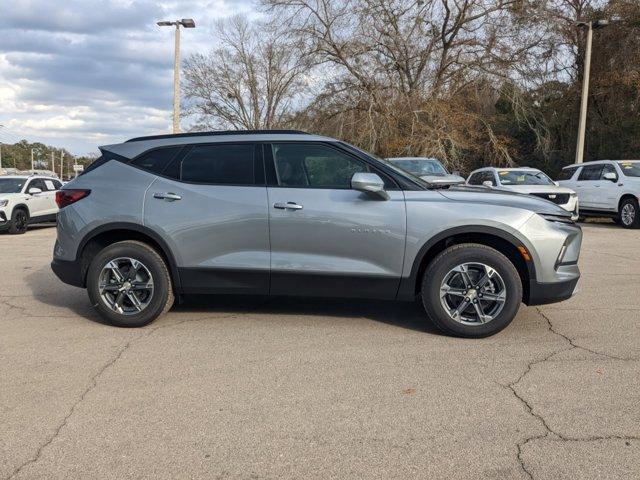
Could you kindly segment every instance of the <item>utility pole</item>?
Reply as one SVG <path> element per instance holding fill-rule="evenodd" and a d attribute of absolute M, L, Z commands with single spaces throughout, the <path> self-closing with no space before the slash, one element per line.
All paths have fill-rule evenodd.
<path fill-rule="evenodd" d="M 52 171 L 54 174 L 55 176 L 55 164 L 54 155 L 54 151 L 52 148 L 51 155 L 51 167 Z"/>
<path fill-rule="evenodd" d="M 157 26 L 175 26 L 174 49 L 174 61 L 173 110 L 173 133 L 180 133 L 180 26 L 187 28 L 195 28 L 195 22 L 191 19 L 181 19 L 183 20 L 169 21 L 163 21 L 157 22 Z"/>
<path fill-rule="evenodd" d="M 64 154 L 64 150 L 61 151 L 60 160 L 60 180 L 63 181 L 63 176 L 64 166 L 63 162 Z"/>
<path fill-rule="evenodd" d="M 2 167 L 2 142 L 0 142 L 0 173 L 1 175 Z"/>
<path fill-rule="evenodd" d="M 35 149 L 31 148 L 31 173 L 33 173 L 34 169 L 34 150 Z"/>
<path fill-rule="evenodd" d="M 583 163 L 584 155 L 584 146 L 586 130 L 586 125 L 590 76 L 590 70 L 592 49 L 593 31 L 595 29 L 603 28 L 609 25 L 609 20 L 597 20 L 586 22 L 579 22 L 576 26 L 587 29 L 587 34 L 585 54 L 583 79 L 580 110 L 578 134 L 575 163 Z"/>

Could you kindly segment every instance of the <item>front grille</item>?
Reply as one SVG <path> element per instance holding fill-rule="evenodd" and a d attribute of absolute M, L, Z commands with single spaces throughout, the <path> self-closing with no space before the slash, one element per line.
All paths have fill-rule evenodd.
<path fill-rule="evenodd" d="M 560 205 L 568 203 L 570 196 L 569 194 L 563 193 L 558 194 L 552 193 L 532 193 L 531 195 L 539 197 L 552 202 L 556 204 Z"/>

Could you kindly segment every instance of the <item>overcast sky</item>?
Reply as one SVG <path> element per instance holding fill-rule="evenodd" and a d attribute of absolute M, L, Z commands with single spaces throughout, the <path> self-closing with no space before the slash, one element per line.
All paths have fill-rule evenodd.
<path fill-rule="evenodd" d="M 215 19 L 235 14 L 256 15 L 256 8 L 252 0 L 0 0 L 0 126 L 0 142 L 12 143 L 22 138 L 68 148 L 74 154 L 96 153 L 98 145 L 120 142 L 133 136 L 169 132 L 171 127 L 173 75 L 173 29 L 156 27 L 156 21 L 194 18 L 197 29 L 182 30 L 182 58 L 194 52 L 206 52 L 215 46 L 215 38 L 212 24 Z"/>

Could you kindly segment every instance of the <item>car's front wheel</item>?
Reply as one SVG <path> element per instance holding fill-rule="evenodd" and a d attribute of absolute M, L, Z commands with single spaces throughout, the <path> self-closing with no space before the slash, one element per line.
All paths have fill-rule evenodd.
<path fill-rule="evenodd" d="M 640 228 L 640 217 L 639 204 L 637 199 L 631 198 L 627 198 L 621 202 L 619 213 L 619 222 L 623 227 L 628 228 Z"/>
<path fill-rule="evenodd" d="M 170 275 L 163 259 L 154 249 L 144 243 L 136 241 L 122 241 L 106 247 L 92 260 L 87 273 L 87 290 L 92 304 L 106 321 L 119 327 L 140 327 L 150 323 L 170 308 L 174 300 Z"/>
<path fill-rule="evenodd" d="M 422 302 L 429 319 L 444 332 L 458 336 L 477 338 L 493 335 L 508 326 L 517 314 L 522 298 L 522 284 L 519 274 L 511 261 L 495 249 L 479 244 L 460 244 L 449 247 L 438 255 L 426 268 L 422 282 Z"/>
<path fill-rule="evenodd" d="M 24 234 L 27 230 L 29 218 L 28 212 L 22 208 L 15 208 L 12 213 L 8 231 L 11 234 Z"/>

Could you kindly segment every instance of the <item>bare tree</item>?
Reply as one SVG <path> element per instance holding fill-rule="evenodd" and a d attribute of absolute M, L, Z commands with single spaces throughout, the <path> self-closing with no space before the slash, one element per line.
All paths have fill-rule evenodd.
<path fill-rule="evenodd" d="M 496 97 L 500 82 L 510 78 L 514 65 L 527 62 L 543 34 L 525 26 L 520 20 L 527 10 L 537 9 L 541 1 L 517 0 L 262 0 L 280 24 L 280 28 L 292 32 L 306 48 L 316 64 L 335 71 L 324 91 L 310 107 L 315 112 L 325 111 L 329 117 L 320 124 L 351 132 L 348 139 L 382 154 L 400 153 L 437 155 L 453 166 L 459 166 L 462 158 L 474 149 L 497 162 L 509 163 L 511 159 L 506 141 L 493 131 L 487 119 L 484 103 L 487 95 Z M 480 130 L 484 135 L 471 134 Z"/>
<path fill-rule="evenodd" d="M 238 129 L 258 129 L 280 127 L 286 124 L 305 83 L 306 65 L 299 49 L 283 34 L 265 25 L 250 24 L 244 17 L 237 16 L 225 21 L 221 21 L 215 26 L 220 36 L 219 47 L 206 55 L 196 54 L 187 59 L 184 66 L 185 80 L 183 93 L 189 104 L 188 112 L 196 117 L 196 128 L 207 128 L 232 127 Z"/>

